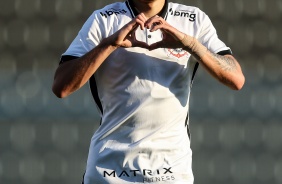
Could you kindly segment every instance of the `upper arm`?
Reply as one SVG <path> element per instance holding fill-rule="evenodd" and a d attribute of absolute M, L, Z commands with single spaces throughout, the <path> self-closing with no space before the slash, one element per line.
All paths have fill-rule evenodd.
<path fill-rule="evenodd" d="M 216 29 L 212 23 L 209 17 L 203 12 L 201 12 L 201 13 L 198 19 L 199 19 L 200 28 L 197 40 L 201 43 L 211 51 L 211 52 L 216 53 L 220 55 L 232 54 L 231 49 L 218 37 Z"/>
<path fill-rule="evenodd" d="M 102 39 L 102 37 L 101 30 L 103 26 L 101 26 L 101 21 L 99 18 L 98 13 L 94 12 L 87 20 L 84 24 L 80 30 L 77 35 L 67 49 L 62 55 L 62 58 L 66 56 L 80 57 L 86 54 L 87 53 L 99 44 Z M 70 59 L 68 58 L 63 58 L 66 59 Z"/>

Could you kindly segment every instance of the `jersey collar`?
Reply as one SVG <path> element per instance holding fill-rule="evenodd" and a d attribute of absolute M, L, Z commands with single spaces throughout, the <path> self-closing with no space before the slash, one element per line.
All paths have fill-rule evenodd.
<path fill-rule="evenodd" d="M 131 0 L 127 0 L 126 3 L 127 6 L 130 11 L 130 12 L 132 16 L 133 17 L 137 16 L 139 14 L 137 10 L 134 8 L 133 1 Z M 159 14 L 158 15 L 165 19 L 167 14 L 168 6 L 168 0 L 165 0 L 165 4 L 163 8 Z"/>

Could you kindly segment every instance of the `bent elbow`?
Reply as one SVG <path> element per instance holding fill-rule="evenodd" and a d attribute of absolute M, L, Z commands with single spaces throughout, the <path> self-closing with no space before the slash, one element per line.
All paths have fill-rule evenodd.
<path fill-rule="evenodd" d="M 242 76 L 238 77 L 234 83 L 233 88 L 235 90 L 241 90 L 243 87 L 245 83 L 245 79 L 244 75 L 240 75 Z"/>
<path fill-rule="evenodd" d="M 67 94 L 63 93 L 58 93 L 53 91 L 53 93 L 54 93 L 56 97 L 60 98 L 64 98 L 68 96 Z"/>
<path fill-rule="evenodd" d="M 68 93 L 64 90 L 60 88 L 56 87 L 57 86 L 53 84 L 52 89 L 52 90 L 56 97 L 60 98 L 64 98 L 68 96 Z"/>
<path fill-rule="evenodd" d="M 64 93 L 61 92 L 56 90 L 57 89 L 52 88 L 53 93 L 56 97 L 60 98 L 64 98 L 65 97 Z"/>

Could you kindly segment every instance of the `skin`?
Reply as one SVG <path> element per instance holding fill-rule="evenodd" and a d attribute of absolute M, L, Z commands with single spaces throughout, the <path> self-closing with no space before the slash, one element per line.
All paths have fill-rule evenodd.
<path fill-rule="evenodd" d="M 140 13 L 140 14 L 118 31 L 107 38 L 103 39 L 99 45 L 81 57 L 61 64 L 56 70 L 52 89 L 55 95 L 60 98 L 66 97 L 83 86 L 95 72 L 108 56 L 114 51 L 120 47 L 128 48 L 131 47 L 140 47 L 152 50 L 159 48 L 182 48 L 191 53 L 208 72 L 218 80 L 232 89 L 237 90 L 241 89 L 245 81 L 245 79 L 240 66 L 236 59 L 231 55 L 221 56 L 211 52 L 194 38 L 181 32 L 167 23 L 164 19 L 156 15 L 156 14 L 160 12 L 166 0 L 133 0 L 135 6 Z M 135 29 L 139 26 L 143 29 L 147 28 L 151 31 L 161 30 L 163 34 L 163 40 L 154 44 L 150 45 L 136 40 L 135 35 Z"/>

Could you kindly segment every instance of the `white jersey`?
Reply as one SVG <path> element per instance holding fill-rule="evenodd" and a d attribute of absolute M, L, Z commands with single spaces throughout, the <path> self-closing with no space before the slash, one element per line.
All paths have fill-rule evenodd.
<path fill-rule="evenodd" d="M 191 54 L 181 49 L 170 49 L 162 48 L 151 51 L 137 47 L 135 48 L 119 48 L 109 56 L 90 79 L 90 87 L 98 108 L 101 114 L 101 125 L 94 134 L 91 141 L 86 171 L 84 178 L 84 184 L 139 184 L 143 183 L 166 184 L 193 184 L 193 175 L 191 167 L 192 157 L 188 127 L 188 115 L 190 90 L 197 63 L 189 60 Z M 102 39 L 111 35 L 120 29 L 138 14 L 132 5 L 132 1 L 128 0 L 124 2 L 117 2 L 94 12 L 86 22 L 68 49 L 62 57 L 81 57 L 100 43 Z M 207 15 L 198 8 L 179 4 L 166 2 L 165 6 L 160 14 L 169 24 L 188 35 L 195 37 L 212 52 L 217 53 L 230 50 L 217 36 L 216 31 Z M 137 29 L 136 38 L 149 44 L 153 43 L 163 38 L 160 31 L 152 32 L 145 30 Z"/>

